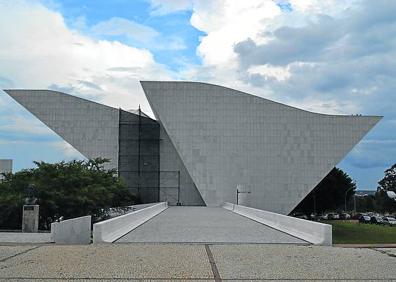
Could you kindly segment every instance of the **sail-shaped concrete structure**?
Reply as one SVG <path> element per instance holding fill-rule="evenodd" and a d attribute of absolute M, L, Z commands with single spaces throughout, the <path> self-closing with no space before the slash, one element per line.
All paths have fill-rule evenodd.
<path fill-rule="evenodd" d="M 287 214 L 326 176 L 382 117 L 376 116 L 343 116 L 318 114 L 305 111 L 225 87 L 203 83 L 183 82 L 142 81 L 142 86 L 157 120 L 152 119 L 142 114 L 123 111 L 54 91 L 20 90 L 4 90 L 12 97 L 51 128 L 86 157 L 105 157 L 111 159 L 111 166 L 119 169 L 120 175 L 125 178 L 130 189 L 136 189 L 144 201 L 167 201 L 171 204 L 219 206 L 224 202 L 236 202 L 237 189 L 247 193 L 243 204 L 260 209 Z"/>

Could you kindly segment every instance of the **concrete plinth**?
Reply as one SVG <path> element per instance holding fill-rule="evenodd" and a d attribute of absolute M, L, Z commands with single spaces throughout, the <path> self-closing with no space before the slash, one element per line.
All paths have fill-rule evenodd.
<path fill-rule="evenodd" d="M 22 228 L 22 232 L 33 233 L 34 233 L 38 232 L 39 214 L 39 205 L 24 205 L 23 207 Z"/>

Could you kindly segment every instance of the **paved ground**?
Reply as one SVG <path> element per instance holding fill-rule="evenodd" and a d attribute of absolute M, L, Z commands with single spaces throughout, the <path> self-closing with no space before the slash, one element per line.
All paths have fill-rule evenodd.
<path fill-rule="evenodd" d="M 308 244 L 307 242 L 244 217 L 223 208 L 197 207 L 171 207 L 137 228 L 118 240 L 119 243 L 132 242 L 154 242 L 213 243 L 283 243 Z"/>
<path fill-rule="evenodd" d="M 142 244 L 120 244 L 73 246 L 50 245 L 30 246 L 0 246 L 0 281 L 82 281 L 86 280 L 93 281 L 128 280 L 151 279 L 155 281 L 169 280 L 208 281 L 234 280 L 245 281 L 270 280 L 284 281 L 297 280 L 333 281 L 338 280 L 359 281 L 364 280 L 372 281 L 376 280 L 389 281 L 396 280 L 396 257 L 391 255 L 395 249 L 363 249 L 276 244 L 228 244 L 214 245 L 192 244 Z"/>

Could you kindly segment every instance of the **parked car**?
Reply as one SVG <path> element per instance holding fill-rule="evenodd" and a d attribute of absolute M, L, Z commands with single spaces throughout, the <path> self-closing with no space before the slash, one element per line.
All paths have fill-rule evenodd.
<path fill-rule="evenodd" d="M 382 220 L 382 224 L 396 227 L 396 219 L 393 217 L 389 217 L 389 216 L 387 217 L 383 217 Z"/>
<path fill-rule="evenodd" d="M 365 214 L 359 213 L 354 214 L 351 218 L 357 220 L 358 220 Z"/>
<path fill-rule="evenodd" d="M 307 220 L 309 218 L 304 214 L 298 213 L 293 216 L 298 218 Z"/>
<path fill-rule="evenodd" d="M 320 219 L 325 220 L 329 219 L 328 218 L 328 214 L 324 214 L 322 215 L 321 215 Z"/>
<path fill-rule="evenodd" d="M 375 224 L 382 224 L 383 222 L 382 218 L 379 216 L 372 216 L 370 220 L 370 223 Z"/>
<path fill-rule="evenodd" d="M 336 213 L 329 213 L 328 215 L 328 219 L 331 220 L 333 220 L 340 219 L 339 215 Z"/>
<path fill-rule="evenodd" d="M 352 218 L 351 217 L 351 215 L 347 213 L 341 213 L 340 215 L 339 213 L 339 218 L 345 220 Z"/>
<path fill-rule="evenodd" d="M 371 217 L 367 215 L 361 215 L 359 219 L 359 222 L 362 223 L 370 223 L 371 221 Z"/>

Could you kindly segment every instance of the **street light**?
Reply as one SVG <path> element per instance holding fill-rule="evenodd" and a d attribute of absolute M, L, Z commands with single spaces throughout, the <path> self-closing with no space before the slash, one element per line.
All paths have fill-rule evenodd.
<path fill-rule="evenodd" d="M 347 193 L 351 190 L 355 188 L 353 187 L 349 188 L 345 193 L 345 208 L 344 210 L 346 213 L 347 209 L 347 198 L 346 200 L 347 196 Z"/>
<path fill-rule="evenodd" d="M 312 195 L 313 199 L 313 206 L 314 214 L 316 217 L 316 195 L 314 194 Z"/>

